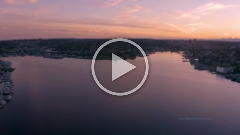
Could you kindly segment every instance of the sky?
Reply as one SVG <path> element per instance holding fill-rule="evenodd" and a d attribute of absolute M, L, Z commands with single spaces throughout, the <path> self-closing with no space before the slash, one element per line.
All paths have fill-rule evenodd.
<path fill-rule="evenodd" d="M 240 0 L 217 0 L 213 1 L 205 0 L 0 0 L 0 40 L 16 39 L 49 38 L 142 38 L 165 39 L 192 39 L 190 38 L 207 39 L 234 38 L 240 38 Z"/>

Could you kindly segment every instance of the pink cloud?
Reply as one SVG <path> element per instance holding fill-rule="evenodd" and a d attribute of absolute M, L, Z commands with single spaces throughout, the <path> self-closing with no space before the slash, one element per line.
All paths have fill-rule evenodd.
<path fill-rule="evenodd" d="M 184 25 L 180 25 L 170 24 L 168 25 L 176 29 L 177 30 L 181 31 L 182 33 L 189 34 L 195 34 L 193 33 L 199 30 L 206 29 L 216 29 L 216 27 L 209 25 L 202 23 L 204 22 L 201 22 L 197 23 L 192 23 Z"/>
<path fill-rule="evenodd" d="M 7 27 L 2 27 L 2 30 L 7 30 L 9 28 Z"/>
<path fill-rule="evenodd" d="M 40 0 L 5 0 L 3 1 L 7 4 L 18 4 L 31 3 L 36 3 Z"/>
<path fill-rule="evenodd" d="M 102 4 L 102 7 L 106 8 L 115 6 L 119 4 L 122 0 L 109 0 L 105 2 Z"/>
<path fill-rule="evenodd" d="M 199 7 L 196 9 L 198 12 L 202 12 L 214 10 L 220 10 L 230 8 L 237 7 L 233 5 L 227 5 L 216 3 L 207 3 L 209 4 L 205 4 L 204 6 Z"/>
<path fill-rule="evenodd" d="M 204 5 L 196 8 L 193 10 L 186 12 L 180 12 L 178 18 L 184 18 L 199 19 L 203 16 L 207 15 L 219 10 L 223 10 L 236 7 L 238 6 L 234 5 L 230 5 L 215 3 L 208 3 Z"/>
<path fill-rule="evenodd" d="M 119 17 L 128 18 L 132 18 L 132 15 L 135 13 L 143 11 L 146 12 L 146 11 L 150 11 L 150 10 L 144 7 L 137 5 L 133 6 L 135 7 L 130 7 L 126 8 L 126 10 L 119 15 Z"/>

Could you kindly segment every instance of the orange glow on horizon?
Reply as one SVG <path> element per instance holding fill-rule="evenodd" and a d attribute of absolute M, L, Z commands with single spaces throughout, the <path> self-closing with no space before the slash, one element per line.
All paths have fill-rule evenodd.
<path fill-rule="evenodd" d="M 236 0 L 232 0 L 224 2 L 210 2 L 206 0 L 201 1 L 195 1 L 185 0 L 189 3 L 189 7 L 181 3 L 183 2 L 175 1 L 173 6 L 171 2 L 166 2 L 159 4 L 159 1 L 153 0 L 148 2 L 141 0 L 136 1 L 134 0 L 127 1 L 121 0 L 101 0 L 97 1 L 91 0 L 80 0 L 82 1 L 72 0 L 72 3 L 60 0 L 56 3 L 43 0 L 5 0 L 0 2 L 0 35 L 1 39 L 44 38 L 114 38 L 118 37 L 135 38 L 187 38 L 215 39 L 224 38 L 240 38 L 240 18 L 238 17 L 240 2 Z"/>

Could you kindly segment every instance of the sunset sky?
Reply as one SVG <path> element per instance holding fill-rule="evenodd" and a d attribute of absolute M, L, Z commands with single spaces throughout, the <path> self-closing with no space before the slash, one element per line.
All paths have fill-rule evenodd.
<path fill-rule="evenodd" d="M 197 38 L 206 39 L 229 38 L 240 38 L 240 0 L 217 0 L 213 1 L 205 0 L 0 0 L 0 39 L 14 39 L 49 38 L 117 38 L 121 37 L 126 38 L 159 38 L 163 39 L 168 38 Z"/>

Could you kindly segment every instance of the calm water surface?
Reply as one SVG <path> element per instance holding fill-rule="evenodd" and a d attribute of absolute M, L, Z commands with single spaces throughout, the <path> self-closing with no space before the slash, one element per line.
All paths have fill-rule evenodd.
<path fill-rule="evenodd" d="M 95 83 L 92 77 L 90 68 L 91 60 L 83 60 L 66 58 L 62 60 L 46 59 L 38 57 L 9 57 L 0 59 L 11 61 L 16 69 L 11 76 L 14 82 L 15 94 L 10 103 L 0 110 L 0 135 L 51 135 L 55 134 L 62 135 L 73 135 L 82 134 L 97 135 L 101 134 L 106 135 L 128 135 L 139 134 L 148 135 L 171 134 L 218 134 L 240 135 L 240 84 L 225 79 L 207 72 L 194 70 L 192 66 L 188 63 L 183 63 L 181 55 L 176 53 L 164 52 L 166 53 L 157 53 L 149 57 L 150 63 L 150 72 L 147 81 L 141 89 L 132 95 L 120 98 L 109 95 L 103 92 Z M 208 120 L 179 120 L 179 118 L 208 118 Z M 109 70 L 104 71 L 109 73 Z"/>

